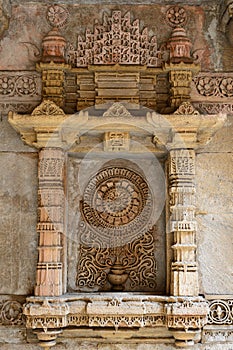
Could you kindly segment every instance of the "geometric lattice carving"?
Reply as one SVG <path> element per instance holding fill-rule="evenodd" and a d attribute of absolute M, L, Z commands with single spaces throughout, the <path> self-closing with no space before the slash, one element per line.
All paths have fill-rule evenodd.
<path fill-rule="evenodd" d="M 120 247 L 108 247 L 104 248 L 98 247 L 89 247 L 81 244 L 79 249 L 80 249 L 77 278 L 76 283 L 79 290 L 100 290 L 108 290 L 111 288 L 108 282 L 108 274 L 110 270 L 114 265 L 117 254 L 121 263 L 121 268 L 128 273 L 128 283 L 126 289 L 131 291 L 136 290 L 154 290 L 156 286 L 156 263 L 154 255 L 154 228 L 142 236 L 132 242 Z"/>
<path fill-rule="evenodd" d="M 159 56 L 159 52 L 157 48 L 157 38 L 154 36 L 149 40 L 148 29 L 144 28 L 142 32 L 140 32 L 140 24 L 138 19 L 131 23 L 131 16 L 129 11 L 123 17 L 121 11 L 112 11 L 111 17 L 104 13 L 102 25 L 96 21 L 94 25 L 94 32 L 92 33 L 87 28 L 85 41 L 84 42 L 81 36 L 78 37 L 77 50 L 71 47 L 67 50 L 67 62 L 73 66 L 80 67 L 84 67 L 90 64 L 119 64 L 142 65 L 146 65 L 149 67 L 158 67 L 161 63 L 158 57 Z"/>

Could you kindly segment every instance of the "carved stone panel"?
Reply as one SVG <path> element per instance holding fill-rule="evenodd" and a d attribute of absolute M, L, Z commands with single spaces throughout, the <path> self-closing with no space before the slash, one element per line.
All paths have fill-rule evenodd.
<path fill-rule="evenodd" d="M 137 165 L 130 161 L 128 163 L 121 159 L 111 160 L 100 167 L 97 161 L 80 160 L 71 158 L 68 167 L 68 201 L 69 205 L 68 246 L 68 289 L 75 291 L 145 291 L 152 291 L 158 294 L 164 292 L 165 284 L 165 273 L 164 218 L 162 213 L 155 219 L 155 201 L 161 201 L 161 197 L 155 198 L 155 193 L 142 171 L 138 169 Z M 85 179 L 81 175 L 84 161 L 86 169 L 92 167 L 93 175 Z M 151 167 L 150 161 L 145 161 L 145 167 L 146 171 Z"/>

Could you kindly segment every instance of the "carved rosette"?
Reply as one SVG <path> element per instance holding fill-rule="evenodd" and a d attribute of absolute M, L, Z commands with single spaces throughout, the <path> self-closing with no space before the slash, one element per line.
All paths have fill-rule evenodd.
<path fill-rule="evenodd" d="M 38 223 L 37 228 L 39 235 L 39 257 L 37 267 L 37 277 L 35 291 L 35 295 L 47 296 L 60 295 L 62 294 L 62 259 L 61 255 L 62 251 L 62 238 L 64 230 L 64 190 L 63 186 L 64 168 L 64 152 L 60 149 L 47 148 L 40 151 L 39 156 L 39 165 L 38 176 L 39 180 L 38 199 Z"/>
<path fill-rule="evenodd" d="M 152 195 L 149 186 L 142 176 L 133 170 L 118 166 L 112 166 L 104 169 L 91 178 L 84 192 L 82 204 L 82 209 L 85 230 L 81 229 L 82 235 L 82 242 L 89 246 L 94 244 L 89 238 L 88 232 L 93 232 L 98 240 L 99 244 L 103 246 L 118 246 L 129 242 L 145 233 L 149 229 L 151 224 L 152 202 Z"/>
<path fill-rule="evenodd" d="M 169 232 L 173 235 L 173 243 L 172 247 L 173 253 L 173 260 L 171 268 L 171 295 L 181 295 L 185 296 L 198 295 L 198 278 L 196 256 L 196 226 L 197 226 L 195 218 L 195 187 L 194 183 L 195 169 L 195 152 L 192 150 L 179 149 L 170 151 L 169 164 L 169 192 L 170 202 L 169 206 L 170 212 L 170 228 Z"/>

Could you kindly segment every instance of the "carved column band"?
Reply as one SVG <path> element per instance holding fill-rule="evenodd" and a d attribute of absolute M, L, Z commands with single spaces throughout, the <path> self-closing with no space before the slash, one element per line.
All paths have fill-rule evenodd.
<path fill-rule="evenodd" d="M 64 151 L 59 148 L 46 148 L 39 151 L 39 162 L 38 177 L 39 181 L 38 198 L 38 223 L 37 228 L 39 235 L 39 257 L 37 267 L 37 275 L 36 280 L 35 295 L 40 296 L 57 296 L 62 294 L 62 270 L 63 266 L 62 261 L 62 244 L 64 228 Z"/>
<path fill-rule="evenodd" d="M 173 260 L 171 268 L 171 294 L 177 296 L 179 295 L 186 296 L 198 295 L 198 275 L 196 259 L 196 232 L 195 209 L 195 187 L 194 183 L 195 169 L 195 150 L 183 149 L 170 150 L 169 165 L 169 176 L 170 218 L 170 225 L 169 229 L 172 236 L 172 240 Z"/>

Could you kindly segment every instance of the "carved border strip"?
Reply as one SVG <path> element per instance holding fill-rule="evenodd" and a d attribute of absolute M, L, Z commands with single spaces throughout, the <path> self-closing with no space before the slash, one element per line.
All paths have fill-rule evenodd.
<path fill-rule="evenodd" d="M 221 99 L 225 98 L 226 99 L 232 98 L 233 94 L 233 73 L 226 73 L 222 72 L 224 73 L 200 73 L 196 76 L 193 79 L 194 86 L 197 94 L 204 97 L 205 98 L 211 98 L 216 97 Z"/>

